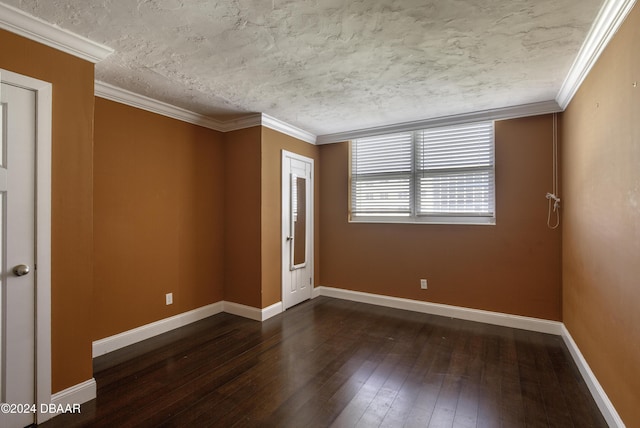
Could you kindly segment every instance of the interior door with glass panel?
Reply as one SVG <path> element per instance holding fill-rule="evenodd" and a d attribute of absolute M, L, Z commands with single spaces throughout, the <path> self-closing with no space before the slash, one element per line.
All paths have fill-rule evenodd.
<path fill-rule="evenodd" d="M 0 399 L 3 410 L 0 414 L 0 427 L 22 427 L 32 424 L 35 420 L 35 294 L 35 179 L 36 123 L 36 91 L 3 82 L 0 88 L 0 243 L 0 263 L 1 267 L 0 286 Z"/>
<path fill-rule="evenodd" d="M 288 308 L 311 298 L 313 285 L 313 160 L 287 151 L 283 151 L 282 162 L 282 270 L 283 285 L 282 298 L 284 309 Z"/>

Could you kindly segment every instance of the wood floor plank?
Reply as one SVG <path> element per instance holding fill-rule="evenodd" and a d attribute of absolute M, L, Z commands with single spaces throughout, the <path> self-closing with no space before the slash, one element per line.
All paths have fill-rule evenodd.
<path fill-rule="evenodd" d="M 501 394 L 500 385 L 501 381 L 500 372 L 500 365 L 499 338 L 494 329 L 486 325 L 486 329 L 480 334 L 483 339 L 482 359 L 483 367 L 478 394 L 477 428 L 487 428 L 498 427 L 501 425 L 500 404 Z"/>
<path fill-rule="evenodd" d="M 61 415 L 41 425 L 46 428 L 101 427 L 350 427 L 573 427 L 598 428 L 607 426 L 560 337 L 322 297 L 318 297 L 261 323 L 226 314 L 220 314 L 100 357 L 94 360 L 94 373 L 98 386 L 98 399 L 82 405 L 82 413 Z"/>
<path fill-rule="evenodd" d="M 377 334 L 381 339 L 378 354 L 383 358 L 369 377 L 361 386 L 357 393 L 340 414 L 335 421 L 336 426 L 356 426 L 374 400 L 378 393 L 394 370 L 400 359 L 400 352 L 399 345 L 391 335 L 400 327 L 398 320 L 392 320 L 381 330 L 384 334 Z"/>
<path fill-rule="evenodd" d="M 423 427 L 428 426 L 433 417 L 434 411 L 446 378 L 453 346 L 461 332 L 452 326 L 441 323 L 441 318 L 434 321 L 438 329 L 437 329 L 430 342 L 432 344 L 431 353 L 432 357 L 427 364 L 427 369 L 421 383 L 420 388 L 414 407 L 409 414 L 405 423 L 406 426 L 415 427 Z"/>
<path fill-rule="evenodd" d="M 382 427 L 396 427 L 405 425 L 412 411 L 417 405 L 423 379 L 427 373 L 434 355 L 430 342 L 434 336 L 441 332 L 432 324 L 424 324 L 415 339 L 414 343 L 418 352 L 414 359 L 410 372 L 399 390 L 388 411 L 380 425 Z"/>
<path fill-rule="evenodd" d="M 416 342 L 421 338 L 420 333 L 424 324 L 416 322 L 410 322 L 396 331 L 392 339 L 395 342 L 392 350 L 398 357 L 397 362 L 394 369 L 374 398 L 356 426 L 366 427 L 373 426 L 380 426 L 383 420 L 386 419 L 392 420 L 393 414 L 389 414 L 392 409 L 393 404 L 406 381 L 413 367 L 415 361 L 419 354 L 419 346 L 416 346 Z"/>
<path fill-rule="evenodd" d="M 535 352 L 535 348 L 540 346 L 540 344 L 536 344 L 524 337 L 516 335 L 516 350 L 518 354 L 518 370 L 520 374 L 520 383 L 522 391 L 522 395 L 524 411 L 524 417 L 527 427 L 544 427 L 548 426 L 547 414 L 545 408 L 542 398 L 543 392 L 538 381 L 537 373 L 540 368 L 538 364 L 538 359 Z"/>
<path fill-rule="evenodd" d="M 465 370 L 463 374 L 460 392 L 454 418 L 453 426 L 463 428 L 474 428 L 477 426 L 480 383 L 483 368 L 482 353 L 482 336 L 474 335 L 469 338 L 468 345 L 469 356 Z"/>
<path fill-rule="evenodd" d="M 518 356 L 513 332 L 510 332 L 509 336 L 501 338 L 500 343 L 500 366 L 501 372 L 500 376 L 501 404 L 501 419 L 504 426 L 525 426 L 524 411 L 524 406 L 518 366 Z"/>

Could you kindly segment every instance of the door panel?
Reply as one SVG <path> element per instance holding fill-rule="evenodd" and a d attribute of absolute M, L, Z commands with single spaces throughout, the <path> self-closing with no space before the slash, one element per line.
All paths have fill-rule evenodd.
<path fill-rule="evenodd" d="M 282 267 L 283 277 L 282 298 L 284 310 L 312 297 L 313 279 L 313 160 L 283 150 L 282 165 L 282 196 L 283 200 L 282 211 Z"/>
<path fill-rule="evenodd" d="M 34 407 L 24 407 L 35 403 L 35 214 L 35 187 L 36 95 L 33 91 L 2 82 L 0 90 L 2 109 L 0 179 L 0 231 L 2 242 L 0 246 L 0 262 L 2 266 L 0 302 L 0 317 L 1 327 L 0 356 L 2 369 L 0 373 L 0 402 L 16 406 L 9 409 L 17 412 L 0 412 L 0 427 L 23 427 L 35 421 Z"/>

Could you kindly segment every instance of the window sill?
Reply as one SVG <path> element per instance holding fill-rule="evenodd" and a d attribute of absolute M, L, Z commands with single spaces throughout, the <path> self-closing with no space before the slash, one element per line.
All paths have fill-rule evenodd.
<path fill-rule="evenodd" d="M 449 225 L 496 226 L 496 217 L 467 217 L 445 216 L 399 217 L 357 216 L 359 217 L 351 217 L 348 221 L 352 223 L 379 224 L 416 224 Z"/>

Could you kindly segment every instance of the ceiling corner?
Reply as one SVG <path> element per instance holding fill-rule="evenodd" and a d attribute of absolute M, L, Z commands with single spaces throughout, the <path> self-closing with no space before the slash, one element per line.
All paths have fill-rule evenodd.
<path fill-rule="evenodd" d="M 244 129 L 256 126 L 260 126 L 262 123 L 262 113 L 252 113 L 241 117 L 229 120 L 222 122 L 222 126 L 221 128 L 222 132 L 229 132 L 237 130 Z"/>
<path fill-rule="evenodd" d="M 563 111 L 567 108 L 571 100 L 595 63 L 632 8 L 636 2 L 635 0 L 606 0 L 599 12 L 560 89 L 556 97 L 556 101 Z"/>

